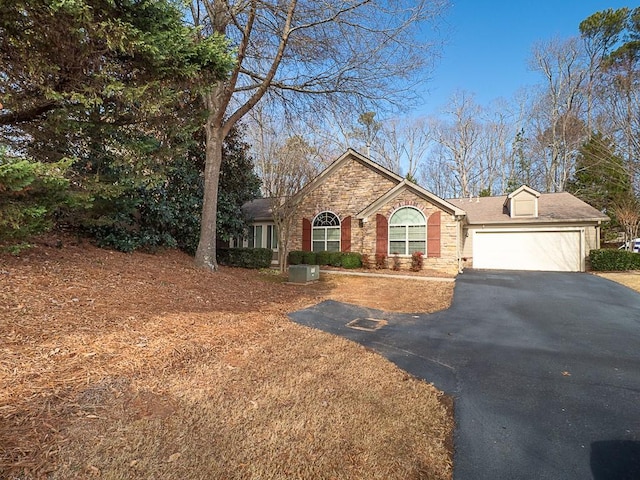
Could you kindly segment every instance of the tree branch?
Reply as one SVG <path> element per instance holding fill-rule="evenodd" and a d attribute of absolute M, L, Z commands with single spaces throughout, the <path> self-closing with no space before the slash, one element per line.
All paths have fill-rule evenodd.
<path fill-rule="evenodd" d="M 49 101 L 42 104 L 21 111 L 5 113 L 0 116 L 0 125 L 8 125 L 22 123 L 32 121 L 50 111 L 59 107 L 59 103 L 54 101 Z"/>
<path fill-rule="evenodd" d="M 224 135 L 228 132 L 235 123 L 254 107 L 267 91 L 280 65 L 290 36 L 292 23 L 297 4 L 297 0 L 291 0 L 277 50 L 269 70 L 265 76 L 263 81 L 256 91 L 248 100 L 229 116 L 223 128 Z M 240 67 L 240 63 L 238 63 L 238 70 Z M 232 94 L 231 90 L 229 93 Z"/>

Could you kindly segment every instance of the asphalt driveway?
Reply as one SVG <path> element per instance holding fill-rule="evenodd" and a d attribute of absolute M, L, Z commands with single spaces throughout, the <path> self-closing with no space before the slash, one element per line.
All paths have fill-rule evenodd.
<path fill-rule="evenodd" d="M 432 314 L 392 314 L 331 301 L 291 314 L 293 321 L 352 339 L 377 351 L 413 375 L 431 382 L 455 398 L 456 422 L 454 480 L 574 479 L 617 480 L 640 479 L 640 294 L 608 280 L 587 274 L 468 271 L 458 277 L 452 305 L 448 310 Z M 377 329 L 376 319 L 387 319 L 387 324 Z"/>

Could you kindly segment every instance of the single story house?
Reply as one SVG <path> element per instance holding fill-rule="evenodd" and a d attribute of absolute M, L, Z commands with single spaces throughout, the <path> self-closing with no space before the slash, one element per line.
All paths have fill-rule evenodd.
<path fill-rule="evenodd" d="M 524 185 L 509 195 L 466 199 L 443 199 L 350 149 L 330 165 L 289 200 L 297 205 L 297 216 L 289 240 L 289 250 L 322 251 L 351 251 L 369 255 L 372 260 L 376 254 L 399 257 L 405 269 L 410 264 L 412 252 L 424 252 L 424 268 L 455 274 L 467 268 L 565 271 L 584 271 L 586 259 L 591 249 L 599 248 L 601 223 L 609 218 L 569 193 L 542 194 Z M 244 210 L 253 222 L 244 246 L 272 248 L 277 260 L 278 251 L 273 218 L 268 199 L 258 199 L 245 205 Z"/>

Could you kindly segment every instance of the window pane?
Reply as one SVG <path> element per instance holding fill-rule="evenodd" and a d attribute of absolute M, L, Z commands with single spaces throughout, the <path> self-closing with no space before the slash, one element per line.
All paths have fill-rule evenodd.
<path fill-rule="evenodd" d="M 417 225 L 421 224 L 424 225 L 425 221 L 423 215 L 417 210 L 413 208 L 406 207 L 398 210 L 393 214 L 390 220 L 390 224 L 395 225 Z"/>
<path fill-rule="evenodd" d="M 278 248 L 278 234 L 277 229 L 274 225 L 273 230 L 272 248 L 274 249 L 274 250 Z"/>
<path fill-rule="evenodd" d="M 410 241 L 409 244 L 409 254 L 412 254 L 416 252 L 420 252 L 425 253 L 426 250 L 424 241 Z"/>
<path fill-rule="evenodd" d="M 323 226 L 339 226 L 340 222 L 337 216 L 330 212 L 323 212 L 318 214 L 314 220 L 313 225 L 314 227 Z"/>
<path fill-rule="evenodd" d="M 322 251 L 325 249 L 324 246 L 325 245 L 324 241 L 320 242 L 318 242 L 314 241 L 312 247 L 312 251 L 317 252 Z"/>
<path fill-rule="evenodd" d="M 255 226 L 254 248 L 261 248 L 263 245 L 262 240 L 263 240 L 262 236 L 262 232 L 263 230 L 261 225 L 259 226 Z"/>
<path fill-rule="evenodd" d="M 271 249 L 272 249 L 272 236 L 273 226 L 269 225 L 268 224 L 266 231 L 267 231 L 266 240 L 266 248 Z"/>
<path fill-rule="evenodd" d="M 389 236 L 390 240 L 403 240 L 403 242 L 406 238 L 406 228 L 408 228 L 403 226 L 397 227 L 399 226 L 391 226 L 393 227 L 389 227 Z"/>
<path fill-rule="evenodd" d="M 408 235 L 410 240 L 422 240 L 425 238 L 426 234 L 426 226 L 422 225 L 423 226 L 408 226 Z"/>
<path fill-rule="evenodd" d="M 340 247 L 340 243 L 335 241 L 328 241 L 327 244 L 327 251 L 334 252 L 335 252 L 339 251 Z"/>
<path fill-rule="evenodd" d="M 248 232 L 248 248 L 254 248 L 255 236 L 255 228 L 254 226 L 250 226 Z"/>
<path fill-rule="evenodd" d="M 327 228 L 327 240 L 335 241 L 339 241 L 341 235 L 340 228 L 337 228 L 333 227 L 331 228 Z"/>
<path fill-rule="evenodd" d="M 391 243 L 390 241 L 390 246 L 389 253 L 392 254 L 400 254 L 404 255 L 405 254 L 405 250 L 406 244 L 403 240 L 403 242 L 392 241 Z"/>
<path fill-rule="evenodd" d="M 325 237 L 325 229 L 323 228 L 318 228 L 314 227 L 313 230 L 313 240 L 316 241 L 323 241 L 324 243 Z"/>

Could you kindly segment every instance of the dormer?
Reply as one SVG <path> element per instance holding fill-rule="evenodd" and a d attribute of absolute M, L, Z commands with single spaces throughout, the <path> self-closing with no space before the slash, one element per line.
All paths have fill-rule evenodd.
<path fill-rule="evenodd" d="M 538 198 L 540 197 L 540 193 L 525 185 L 522 186 L 507 196 L 504 205 L 511 218 L 538 218 Z"/>

